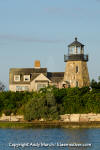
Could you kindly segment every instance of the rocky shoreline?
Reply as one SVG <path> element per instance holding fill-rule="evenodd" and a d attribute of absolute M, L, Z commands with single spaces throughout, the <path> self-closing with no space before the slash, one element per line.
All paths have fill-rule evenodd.
<path fill-rule="evenodd" d="M 16 115 L 16 116 L 12 114 L 11 116 L 5 116 L 3 113 L 2 116 L 0 118 L 0 128 L 27 128 L 32 127 L 30 128 L 39 127 L 53 127 L 70 128 L 86 128 L 90 127 L 88 128 L 95 127 L 100 128 L 100 114 L 88 113 L 90 114 L 69 114 L 61 115 L 60 118 L 62 119 L 58 120 L 55 120 L 51 121 L 45 120 L 44 119 L 36 120 L 29 122 L 24 120 L 24 116 L 22 115 Z"/>
<path fill-rule="evenodd" d="M 86 114 L 68 114 L 60 115 L 60 120 L 58 121 L 62 122 L 66 122 L 69 123 L 78 122 L 79 123 L 84 122 L 88 123 L 86 122 L 100 122 L 100 114 L 90 113 Z M 9 116 L 4 115 L 6 114 L 2 114 L 1 118 L 0 116 L 0 121 L 6 121 L 10 122 L 8 121 L 13 122 L 24 122 L 25 120 L 24 121 L 24 116 L 22 115 L 14 115 L 12 114 Z M 39 121 L 41 122 L 46 121 L 48 120 L 41 118 Z"/>

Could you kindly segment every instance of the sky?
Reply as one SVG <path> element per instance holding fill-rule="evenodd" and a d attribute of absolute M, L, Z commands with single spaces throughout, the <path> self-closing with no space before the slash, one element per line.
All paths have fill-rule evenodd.
<path fill-rule="evenodd" d="M 89 56 L 88 68 L 90 79 L 94 79 L 97 80 L 100 75 L 100 0 L 0 0 L 0 80 L 5 84 L 8 90 L 9 80 L 9 68 L 34 68 L 34 60 L 40 60 L 41 64 L 41 67 L 47 67 L 48 71 L 57 72 L 64 72 L 65 70 L 64 54 L 67 54 L 68 48 L 67 46 L 74 41 L 74 38 L 77 37 L 79 42 L 85 45 L 85 54 L 88 54 Z"/>

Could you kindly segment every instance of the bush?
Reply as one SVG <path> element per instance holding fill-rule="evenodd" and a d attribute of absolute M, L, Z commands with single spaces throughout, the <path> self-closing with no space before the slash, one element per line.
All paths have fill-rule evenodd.
<path fill-rule="evenodd" d="M 49 86 L 49 87 L 42 89 L 37 93 L 38 92 L 0 92 L 0 115 L 3 111 L 6 115 L 10 115 L 11 113 L 18 114 L 23 114 L 25 119 L 26 120 L 30 121 L 32 120 L 39 119 L 43 118 L 48 120 L 59 119 L 59 116 L 63 114 L 70 113 L 70 114 L 75 113 L 92 113 L 90 112 L 96 113 L 100 113 L 100 89 L 96 87 L 98 83 L 95 83 L 93 80 L 92 85 L 92 90 L 89 89 L 89 87 L 77 88 L 68 88 L 58 89 L 54 87 Z"/>

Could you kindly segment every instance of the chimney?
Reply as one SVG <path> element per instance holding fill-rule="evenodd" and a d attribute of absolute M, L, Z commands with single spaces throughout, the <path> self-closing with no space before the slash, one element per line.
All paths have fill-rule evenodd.
<path fill-rule="evenodd" d="M 35 68 L 39 69 L 40 67 L 40 61 L 39 60 L 35 60 L 34 67 Z"/>

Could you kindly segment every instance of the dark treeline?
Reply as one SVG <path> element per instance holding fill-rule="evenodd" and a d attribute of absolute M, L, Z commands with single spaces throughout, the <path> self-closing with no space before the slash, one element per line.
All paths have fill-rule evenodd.
<path fill-rule="evenodd" d="M 76 88 L 70 88 L 64 89 L 66 88 L 60 89 L 53 87 L 49 87 L 42 89 L 38 92 L 9 92 L 11 91 L 4 92 L 0 92 L 0 114 L 5 113 L 6 115 L 10 115 L 11 113 L 16 114 L 20 114 L 24 115 L 25 119 L 29 121 L 36 119 L 40 119 L 43 118 L 47 120 L 54 119 L 59 119 L 59 117 L 61 114 L 82 113 L 92 113 L 90 112 L 96 113 L 100 113 L 100 82 L 95 82 L 97 81 L 92 80 L 91 85 L 92 89 L 88 88 L 90 87 Z"/>

